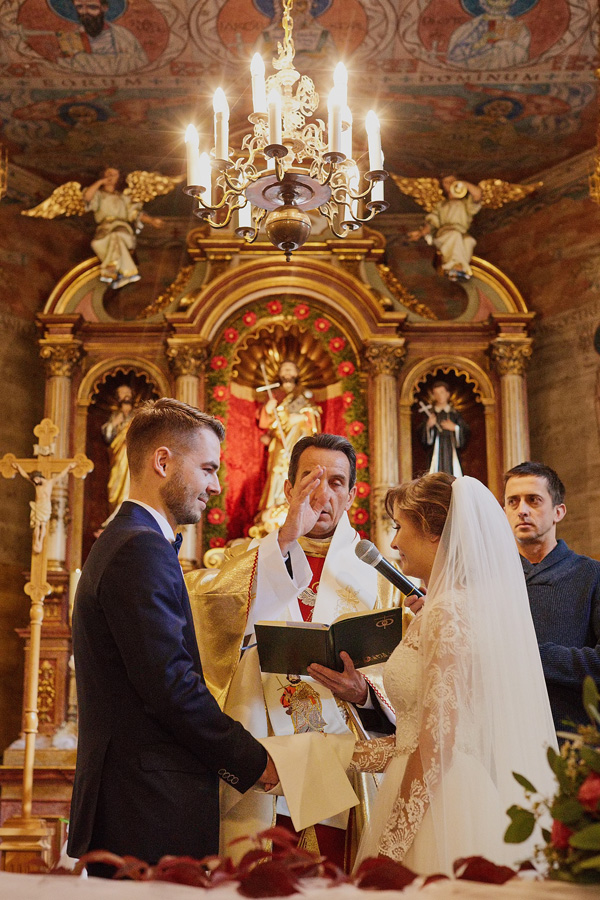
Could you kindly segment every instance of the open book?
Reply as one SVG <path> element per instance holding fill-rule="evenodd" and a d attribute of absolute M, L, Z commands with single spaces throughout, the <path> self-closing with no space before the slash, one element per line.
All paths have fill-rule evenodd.
<path fill-rule="evenodd" d="M 256 623 L 255 630 L 261 671 L 282 674 L 306 675 L 308 664 L 316 663 L 338 671 L 344 670 L 338 653 L 343 650 L 349 654 L 356 668 L 386 661 L 402 638 L 402 607 L 365 613 L 352 613 L 341 616 L 330 625 L 308 622 L 277 622 L 261 621 Z"/>

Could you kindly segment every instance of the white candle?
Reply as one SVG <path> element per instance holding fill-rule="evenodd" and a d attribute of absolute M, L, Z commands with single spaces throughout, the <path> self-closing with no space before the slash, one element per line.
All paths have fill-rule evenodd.
<path fill-rule="evenodd" d="M 342 139 L 342 114 L 341 93 L 336 86 L 329 93 L 328 106 L 328 148 L 330 152 L 340 152 Z"/>
<path fill-rule="evenodd" d="M 381 148 L 380 125 L 374 110 L 370 110 L 366 117 L 366 127 L 368 140 L 369 160 L 369 171 L 381 170 L 383 167 L 383 161 Z"/>
<path fill-rule="evenodd" d="M 372 183 L 371 198 L 369 198 L 373 201 L 384 201 L 384 180 Z"/>
<path fill-rule="evenodd" d="M 338 90 L 340 97 L 340 102 L 343 110 L 347 105 L 347 94 L 348 74 L 345 65 L 340 61 L 335 68 L 333 77 L 334 83 L 334 87 Z"/>
<path fill-rule="evenodd" d="M 206 189 L 201 196 L 205 204 L 211 205 L 212 201 L 212 172 L 209 155 L 205 152 L 200 154 L 199 165 L 199 179 L 198 184 Z"/>
<path fill-rule="evenodd" d="M 252 229 L 252 210 L 251 205 L 248 200 L 245 205 L 238 210 L 238 229 L 244 228 L 248 229 Z"/>
<path fill-rule="evenodd" d="M 268 99 L 268 122 L 269 144 L 282 144 L 282 100 L 280 91 L 273 89 L 269 92 Z"/>
<path fill-rule="evenodd" d="M 251 62 L 253 109 L 254 113 L 262 113 L 266 114 L 267 110 L 266 90 L 265 81 L 265 67 L 263 59 L 259 53 L 255 53 Z"/>
<path fill-rule="evenodd" d="M 350 108 L 347 105 L 342 112 L 342 126 L 341 149 L 347 159 L 352 159 L 352 126 L 353 120 Z"/>
<path fill-rule="evenodd" d="M 198 185 L 199 165 L 200 160 L 199 153 L 199 137 L 198 132 L 194 125 L 188 124 L 185 135 L 187 166 L 187 185 Z"/>
<path fill-rule="evenodd" d="M 229 107 L 224 93 L 222 89 L 218 88 L 215 92 L 213 100 L 215 135 L 215 158 L 219 160 L 227 160 L 229 157 Z"/>

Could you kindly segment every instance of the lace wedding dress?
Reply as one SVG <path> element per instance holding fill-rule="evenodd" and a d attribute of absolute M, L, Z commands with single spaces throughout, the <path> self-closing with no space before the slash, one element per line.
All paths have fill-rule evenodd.
<path fill-rule="evenodd" d="M 532 844 L 506 845 L 502 838 L 509 823 L 506 808 L 523 800 L 523 792 L 512 776 L 513 770 L 528 777 L 543 794 L 552 793 L 553 778 L 545 757 L 547 745 L 557 746 L 520 561 L 504 513 L 486 487 L 466 476 L 454 481 L 451 507 L 436 557 L 425 605 L 386 664 L 384 686 L 397 714 L 396 736 L 357 743 L 353 767 L 361 771 L 384 772 L 376 803 L 359 847 L 357 865 L 366 857 L 383 855 L 402 862 L 418 874 L 451 873 L 454 860 L 478 854 L 498 864 L 513 865 L 531 855 Z"/>

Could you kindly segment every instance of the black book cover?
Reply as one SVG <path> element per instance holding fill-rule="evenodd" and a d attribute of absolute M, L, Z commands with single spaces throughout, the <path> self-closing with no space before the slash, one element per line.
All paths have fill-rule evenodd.
<path fill-rule="evenodd" d="M 316 663 L 338 671 L 344 670 L 338 654 L 344 649 L 350 656 L 357 669 L 386 661 L 402 638 L 402 607 L 346 615 L 335 620 L 331 626 L 310 622 L 256 622 L 255 630 L 261 671 L 282 674 L 306 675 L 308 664 Z"/>

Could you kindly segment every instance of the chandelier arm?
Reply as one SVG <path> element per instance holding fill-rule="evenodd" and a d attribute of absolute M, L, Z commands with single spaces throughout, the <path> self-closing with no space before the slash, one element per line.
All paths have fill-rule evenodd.
<path fill-rule="evenodd" d="M 319 211 L 327 220 L 333 234 L 340 239 L 347 237 L 351 230 L 348 227 L 342 228 L 342 231 L 338 231 L 335 224 L 334 215 L 331 209 L 331 204 L 329 203 L 319 207 Z"/>
<path fill-rule="evenodd" d="M 209 222 L 211 228 L 220 229 L 227 227 L 231 220 L 235 207 L 228 206 L 225 218 L 223 222 L 217 222 L 211 217 L 209 208 L 199 209 L 195 211 L 195 215 L 204 220 Z M 210 208 L 213 212 L 223 207 L 213 207 L 215 208 Z"/>
<path fill-rule="evenodd" d="M 360 223 L 366 223 L 372 220 L 378 212 L 378 209 L 371 209 L 369 214 L 367 217 L 353 216 L 353 221 Z"/>
<path fill-rule="evenodd" d="M 228 175 L 227 170 L 223 170 L 220 174 L 223 178 L 228 189 L 227 193 L 239 195 L 244 193 L 251 182 L 252 183 L 255 179 L 248 175 L 241 176 L 247 178 L 243 184 L 237 184 L 233 181 L 232 181 Z"/>
<path fill-rule="evenodd" d="M 203 209 L 211 212 L 218 211 L 226 207 L 233 212 L 233 210 L 241 208 L 241 205 L 233 204 L 232 206 L 229 201 L 232 196 L 237 198 L 240 196 L 240 192 L 235 190 L 225 190 L 222 199 L 215 205 L 209 205 L 203 201 L 201 194 L 193 194 L 194 198 L 200 203 Z"/>
<path fill-rule="evenodd" d="M 354 193 L 351 189 L 344 184 L 333 188 L 332 193 L 333 198 L 339 203 L 346 203 L 348 199 L 357 201 L 362 199 L 366 199 L 371 193 L 372 186 L 371 184 L 361 193 Z M 341 191 L 341 196 L 344 199 L 340 199 L 340 193 Z"/>

